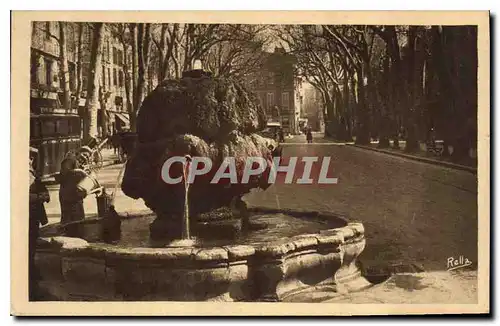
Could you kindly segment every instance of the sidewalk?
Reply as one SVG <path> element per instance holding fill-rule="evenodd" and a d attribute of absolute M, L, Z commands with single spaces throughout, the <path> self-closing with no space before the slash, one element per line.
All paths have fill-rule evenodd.
<path fill-rule="evenodd" d="M 142 200 L 135 200 L 125 195 L 122 191 L 119 184 L 117 190 L 117 194 L 115 200 L 115 207 L 118 213 L 126 215 L 132 213 L 150 211 L 145 205 Z M 97 174 L 97 178 L 101 185 L 105 187 L 108 193 L 114 192 L 114 190 L 120 170 L 123 166 L 123 164 L 113 164 L 102 168 Z M 47 215 L 49 220 L 49 224 L 60 222 L 60 218 L 61 212 L 59 200 L 59 184 L 52 184 L 47 186 L 50 196 L 51 201 L 45 204 Z M 96 196 L 91 195 L 84 199 L 84 205 L 85 213 L 87 218 L 97 216 L 97 205 Z"/>
<path fill-rule="evenodd" d="M 401 149 L 387 148 L 383 149 L 377 148 L 378 142 L 373 142 L 369 145 L 357 145 L 353 143 L 348 143 L 347 145 L 368 150 L 370 150 L 386 154 L 431 164 L 438 165 L 450 168 L 462 170 L 477 174 L 477 167 L 473 166 L 472 162 L 474 158 L 471 157 L 470 161 L 467 165 L 463 164 L 459 164 L 448 161 L 438 156 L 428 157 L 428 154 L 425 149 L 425 145 L 421 145 L 421 149 L 418 153 L 414 153 L 408 154 L 403 152 L 405 146 L 404 142 L 400 142 Z"/>
<path fill-rule="evenodd" d="M 114 153 L 114 149 L 104 148 L 100 150 L 103 158 L 103 167 L 104 167 L 115 164 L 115 163 L 118 159 L 118 155 Z"/>
<path fill-rule="evenodd" d="M 324 137 L 324 133 L 320 132 L 312 132 L 313 136 L 313 142 L 311 143 L 307 143 L 306 135 L 305 134 L 293 135 L 290 137 L 285 139 L 285 142 L 281 143 L 281 145 L 291 145 L 291 144 L 295 145 L 299 144 L 308 145 L 344 145 L 347 143 L 337 141 L 330 138 L 326 138 Z"/>

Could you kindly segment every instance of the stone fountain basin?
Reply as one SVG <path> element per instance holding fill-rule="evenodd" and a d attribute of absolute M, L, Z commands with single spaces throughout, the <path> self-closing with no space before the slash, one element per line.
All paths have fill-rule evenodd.
<path fill-rule="evenodd" d="M 298 234 L 281 238 L 259 239 L 257 234 L 254 240 L 227 242 L 207 242 L 195 247 L 135 247 L 120 243 L 116 245 L 105 244 L 91 237 L 83 238 L 66 236 L 56 224 L 42 228 L 36 255 L 36 262 L 41 274 L 40 286 L 59 300 L 72 301 L 291 301 L 305 291 L 324 290 L 340 293 L 360 290 L 371 285 L 362 275 L 356 260 L 365 247 L 364 226 L 360 223 L 355 223 L 329 213 L 255 208 L 253 213 L 282 214 L 328 220 L 325 228 L 309 234 Z M 95 230 L 100 228 L 102 219 L 89 219 L 78 223 L 85 230 L 84 234 L 96 234 Z M 124 220 L 148 217 L 149 213 L 127 216 Z"/>

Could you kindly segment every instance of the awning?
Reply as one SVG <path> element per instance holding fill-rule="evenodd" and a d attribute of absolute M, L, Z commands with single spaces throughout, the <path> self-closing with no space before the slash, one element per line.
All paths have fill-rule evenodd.
<path fill-rule="evenodd" d="M 115 117 L 119 119 L 122 123 L 124 126 L 129 127 L 130 123 L 129 119 L 128 114 L 120 113 L 115 113 Z"/>

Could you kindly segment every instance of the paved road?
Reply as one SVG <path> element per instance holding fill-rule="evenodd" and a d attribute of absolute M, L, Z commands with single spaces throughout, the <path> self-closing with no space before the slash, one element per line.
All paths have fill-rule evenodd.
<path fill-rule="evenodd" d="M 332 157 L 331 165 L 334 177 L 338 177 L 338 185 L 295 185 L 277 184 L 264 191 L 248 194 L 245 199 L 253 206 L 260 206 L 332 211 L 362 222 L 366 229 L 367 246 L 361 258 L 365 266 L 369 266 L 392 263 L 421 263 L 426 270 L 445 270 L 448 257 L 461 255 L 476 263 L 477 259 L 477 185 L 476 176 L 470 173 L 418 162 L 348 146 L 337 145 L 319 138 L 312 144 L 306 144 L 304 135 L 287 140 L 284 156 L 302 156 L 327 155 Z M 116 202 L 118 212 L 129 212 L 147 209 L 141 200 L 134 200 L 127 197 L 119 190 Z M 103 168 L 99 174 L 99 180 L 110 189 L 115 184 L 121 165 Z M 53 186 L 51 192 L 52 201 L 47 206 L 50 222 L 58 222 L 60 211 L 58 200 L 57 186 Z M 87 216 L 97 215 L 95 197 L 91 195 L 85 202 Z"/>
<path fill-rule="evenodd" d="M 265 191 L 248 194 L 246 198 L 251 205 L 287 208 L 296 208 L 316 210 L 326 210 L 346 215 L 352 220 L 358 220 L 364 224 L 367 240 L 367 247 L 360 258 L 364 264 L 370 266 L 391 263 L 419 263 L 427 270 L 445 270 L 448 257 L 461 255 L 477 263 L 477 180 L 475 174 L 414 161 L 353 147 L 324 143 L 305 144 L 305 136 L 296 136 L 284 149 L 284 156 L 301 156 L 326 155 L 331 156 L 333 175 L 338 178 L 338 185 L 296 185 L 277 184 Z"/>

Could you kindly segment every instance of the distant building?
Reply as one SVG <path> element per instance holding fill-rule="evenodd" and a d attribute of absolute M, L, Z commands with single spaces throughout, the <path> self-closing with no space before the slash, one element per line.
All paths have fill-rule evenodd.
<path fill-rule="evenodd" d="M 302 110 L 303 92 L 301 80 L 296 78 L 294 73 L 295 65 L 295 58 L 291 55 L 285 52 L 284 48 L 276 47 L 273 53 L 268 53 L 265 59 L 264 68 L 257 73 L 249 77 L 250 87 L 257 95 L 261 105 L 265 110 L 269 121 L 273 121 L 280 122 L 285 133 L 299 134 L 299 120 Z"/>
<path fill-rule="evenodd" d="M 101 127 L 107 126 L 107 134 L 130 128 L 129 115 L 126 106 L 125 79 L 124 62 L 124 51 L 123 46 L 119 40 L 111 34 L 110 30 L 105 29 L 104 36 L 102 63 L 102 69 L 100 82 L 103 92 L 101 94 L 105 100 L 100 103 L 104 106 L 105 116 Z"/>

